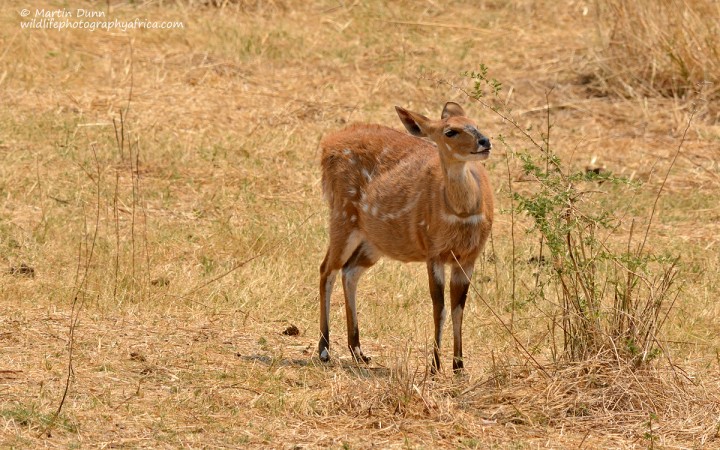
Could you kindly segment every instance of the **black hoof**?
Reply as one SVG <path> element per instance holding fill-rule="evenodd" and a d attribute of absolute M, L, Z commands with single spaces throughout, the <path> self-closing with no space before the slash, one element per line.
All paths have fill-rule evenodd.
<path fill-rule="evenodd" d="M 367 364 L 371 361 L 371 357 L 367 356 L 366 356 L 360 351 L 355 351 L 351 350 L 351 353 L 354 359 L 357 363 L 363 363 Z"/>
<path fill-rule="evenodd" d="M 433 360 L 431 364 L 430 365 L 430 371 L 432 376 L 433 376 L 437 375 L 440 371 L 440 365 L 441 367 L 439 355 L 436 353 L 433 358 Z"/>
<path fill-rule="evenodd" d="M 464 372 L 464 365 L 462 360 L 453 360 L 453 372 L 456 374 L 460 374 Z"/>

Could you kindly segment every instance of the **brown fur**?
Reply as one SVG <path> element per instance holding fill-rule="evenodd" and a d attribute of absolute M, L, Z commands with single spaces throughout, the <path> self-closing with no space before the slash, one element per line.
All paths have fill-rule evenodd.
<path fill-rule="evenodd" d="M 444 275 L 439 275 L 445 263 L 455 266 L 453 253 L 468 276 L 490 233 L 493 217 L 493 196 L 487 173 L 480 161 L 489 155 L 489 141 L 477 131 L 475 124 L 465 117 L 460 105 L 447 103 L 441 121 L 432 121 L 423 116 L 398 108 L 398 115 L 411 133 L 430 137 L 435 143 L 379 125 L 355 124 L 328 136 L 321 142 L 323 190 L 330 207 L 330 246 L 321 268 L 321 338 L 319 348 L 322 359 L 328 359 L 329 333 L 329 298 L 335 273 L 342 268 L 348 317 L 348 343 L 353 355 L 359 359 L 368 359 L 361 353 L 355 315 L 355 289 L 360 273 L 383 255 L 405 262 L 425 261 L 428 265 L 436 319 L 436 344 L 438 348 L 445 315 L 442 294 Z M 459 286 L 451 305 L 460 307 L 460 321 L 468 284 L 456 267 L 453 271 L 453 282 Z M 461 352 L 455 352 L 454 368 L 462 368 Z M 456 347 L 460 338 L 458 323 L 455 332 Z M 445 136 L 447 130 L 456 131 L 455 136 Z M 436 347 L 435 368 L 440 367 Z"/>

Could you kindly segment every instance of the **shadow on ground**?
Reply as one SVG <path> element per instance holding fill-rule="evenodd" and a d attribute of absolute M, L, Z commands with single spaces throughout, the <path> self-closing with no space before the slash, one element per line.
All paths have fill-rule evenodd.
<path fill-rule="evenodd" d="M 276 357 L 254 354 L 256 355 L 237 355 L 243 361 L 258 363 L 271 367 L 312 367 L 332 369 L 339 368 L 360 377 L 387 377 L 391 374 L 389 368 L 365 364 L 361 364 L 349 359 L 334 359 L 329 362 L 323 362 L 317 357 L 310 357 L 305 359 Z"/>

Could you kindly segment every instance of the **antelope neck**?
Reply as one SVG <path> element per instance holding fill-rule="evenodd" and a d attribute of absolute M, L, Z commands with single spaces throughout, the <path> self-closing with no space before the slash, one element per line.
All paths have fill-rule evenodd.
<path fill-rule="evenodd" d="M 445 182 L 443 188 L 443 195 L 444 205 L 450 213 L 458 217 L 465 218 L 481 213 L 482 199 L 480 189 L 480 180 L 478 174 L 473 171 L 466 162 L 460 163 L 444 164 L 444 172 Z"/>

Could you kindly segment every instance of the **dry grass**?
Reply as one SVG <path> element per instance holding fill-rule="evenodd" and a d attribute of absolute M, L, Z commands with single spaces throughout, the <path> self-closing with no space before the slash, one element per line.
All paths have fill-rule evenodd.
<path fill-rule="evenodd" d="M 665 188 L 647 247 L 657 253 L 681 254 L 682 292 L 660 338 L 667 353 L 642 372 L 615 366 L 604 353 L 572 366 L 553 363 L 552 305 L 528 297 L 540 266 L 530 263 L 538 242 L 522 232 L 528 221 L 518 218 L 514 254 L 511 246 L 508 175 L 502 145 L 487 164 L 496 188 L 498 216 L 488 257 L 479 263 L 465 323 L 466 375 L 456 378 L 447 372 L 434 379 L 426 375 L 432 324 L 424 267 L 383 261 L 364 278 L 359 291 L 359 314 L 365 350 L 375 358 L 369 367 L 356 367 L 345 352 L 342 295 L 336 290 L 332 308 L 334 362 L 323 366 L 313 354 L 317 340 L 317 270 L 326 246 L 325 211 L 320 195 L 317 144 L 322 135 L 353 120 L 398 125 L 392 105 L 404 105 L 436 116 L 447 99 L 461 102 L 493 138 L 501 134 L 516 149 L 528 144 L 517 130 L 455 89 L 428 80 L 436 77 L 467 87 L 459 73 L 486 64 L 504 85 L 502 99 L 522 126 L 540 130 L 545 120 L 545 94 L 550 87 L 554 147 L 575 168 L 592 164 L 645 183 L 631 192 L 606 187 L 598 202 L 626 218 L 622 230 L 644 223 L 690 113 L 684 100 L 664 97 L 598 96 L 582 82 L 603 46 L 597 43 L 593 5 L 574 2 L 459 2 L 449 9 L 432 2 L 355 2 L 168 2 L 95 4 L 77 1 L 77 7 L 103 9 L 111 18 L 183 21 L 185 29 L 114 32 L 19 30 L 19 11 L 28 4 L 14 0 L 0 11 L 0 294 L 0 447 L 339 447 L 620 448 L 717 446 L 719 288 L 718 127 L 710 114 L 695 122 Z M 58 418 L 51 425 L 68 377 L 70 323 L 76 318 L 69 392 Z M 513 160 L 510 177 L 515 190 L 533 190 Z M 547 374 L 537 368 L 518 347 L 515 338 L 528 348 Z M 488 309 L 513 325 L 514 340 Z M 281 334 L 291 324 L 300 328 L 299 337 Z M 516 301 L 510 300 L 513 266 L 516 272 Z M 47 7 L 62 8 L 65 3 L 48 1 Z"/>
<path fill-rule="evenodd" d="M 603 91 L 633 97 L 643 97 L 659 95 L 688 99 L 696 101 L 700 98 L 716 100 L 720 94 L 720 52 L 720 26 L 716 18 L 720 15 L 720 5 L 710 0 L 665 0 L 653 2 L 634 2 L 622 0 L 610 0 L 602 3 L 600 16 L 605 32 L 601 33 L 606 43 L 598 60 L 599 77 L 597 81 Z M 713 107 L 708 112 L 716 122 L 720 118 L 718 109 Z"/>

